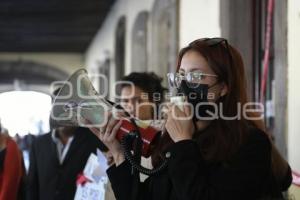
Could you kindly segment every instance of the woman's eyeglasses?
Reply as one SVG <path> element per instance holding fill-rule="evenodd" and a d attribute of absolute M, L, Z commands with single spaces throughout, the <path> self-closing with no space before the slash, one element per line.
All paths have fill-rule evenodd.
<path fill-rule="evenodd" d="M 179 73 L 171 73 L 167 74 L 170 87 L 180 87 L 182 80 L 186 80 L 189 85 L 189 87 L 197 87 L 206 76 L 215 77 L 217 77 L 217 75 L 203 73 L 201 72 L 189 72 L 185 74 L 184 75 Z M 232 57 L 229 46 L 228 41 L 224 38 L 201 38 L 203 39 L 196 40 L 190 43 L 189 46 L 193 46 L 195 44 L 199 42 L 204 42 L 207 46 L 214 47 L 212 46 L 222 45 L 226 50 L 229 60 L 229 64 L 231 67 L 232 63 Z"/>
<path fill-rule="evenodd" d="M 215 77 L 217 78 L 218 76 L 214 74 L 208 74 L 201 72 L 189 72 L 184 74 L 180 73 L 169 73 L 167 74 L 169 85 L 170 87 L 174 87 L 179 88 L 182 81 L 185 80 L 189 86 L 190 87 L 196 87 L 202 82 L 205 77 Z M 221 45 L 225 44 L 226 51 L 229 59 L 229 63 L 231 66 L 232 62 L 232 58 L 227 40 L 224 38 L 201 38 L 190 43 L 189 46 L 191 46 L 194 44 L 199 42 L 203 42 L 208 46 L 213 47 L 211 46 Z"/>
<path fill-rule="evenodd" d="M 170 87 L 174 87 L 179 88 L 181 84 L 181 83 L 184 79 L 187 83 L 189 87 L 196 87 L 200 84 L 204 82 L 202 81 L 207 77 L 217 77 L 217 75 L 213 74 L 209 74 L 201 72 L 188 72 L 188 73 L 181 74 L 183 73 L 169 73 L 167 74 L 168 82 Z"/>

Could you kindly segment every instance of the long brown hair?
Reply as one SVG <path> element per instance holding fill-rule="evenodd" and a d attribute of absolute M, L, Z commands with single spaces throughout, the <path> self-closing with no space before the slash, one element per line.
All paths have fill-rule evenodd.
<path fill-rule="evenodd" d="M 211 68 L 218 77 L 218 81 L 225 84 L 228 88 L 227 94 L 219 98 L 216 102 L 220 105 L 223 104 L 222 111 L 224 116 L 231 117 L 238 115 L 238 103 L 243 107 L 248 101 L 246 80 L 243 61 L 239 52 L 225 41 L 221 42 L 216 45 L 209 45 L 206 40 L 195 40 L 179 52 L 176 71 L 179 70 L 183 56 L 188 52 L 193 51 L 202 55 L 206 60 Z M 201 152 L 206 160 L 214 162 L 228 160 L 236 152 L 247 136 L 249 127 L 255 127 L 263 130 L 263 124 L 260 120 L 254 121 L 248 121 L 242 114 L 240 119 L 230 120 L 225 120 L 220 118 L 212 121 L 208 127 L 203 131 L 194 133 L 194 139 L 199 145 Z M 164 134 L 158 147 L 159 154 L 153 154 L 153 166 L 157 165 L 164 155 L 162 154 L 172 142 L 168 134 Z M 254 115 L 253 113 L 249 113 L 249 116 Z"/>

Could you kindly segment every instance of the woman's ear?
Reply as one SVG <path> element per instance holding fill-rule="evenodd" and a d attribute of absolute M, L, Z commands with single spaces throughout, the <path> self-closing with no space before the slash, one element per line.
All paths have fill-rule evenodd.
<path fill-rule="evenodd" d="M 222 85 L 220 95 L 221 97 L 225 96 L 228 92 L 228 86 L 224 83 L 222 83 Z"/>

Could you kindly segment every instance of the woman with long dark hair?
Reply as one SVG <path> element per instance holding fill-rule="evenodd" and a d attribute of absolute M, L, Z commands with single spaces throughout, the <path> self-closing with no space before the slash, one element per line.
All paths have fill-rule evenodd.
<path fill-rule="evenodd" d="M 178 61 L 176 73 L 168 74 L 169 83 L 186 97 L 187 104 L 181 108 L 175 104 L 168 105 L 166 128 L 167 132 L 162 135 L 152 154 L 153 167 L 159 166 L 166 158 L 168 162 L 167 168 L 159 173 L 149 178 L 138 186 L 138 200 L 178 200 L 235 199 L 282 199 L 281 191 L 286 190 L 291 182 L 290 168 L 284 169 L 283 177 L 277 181 L 272 169 L 272 144 L 268 136 L 263 130 L 263 126 L 257 112 L 251 110 L 253 107 L 248 102 L 245 72 L 243 62 L 239 52 L 234 48 L 224 38 L 205 38 L 194 41 L 180 51 Z M 99 131 L 99 137 L 106 145 L 113 155 L 115 163 L 107 172 L 117 200 L 129 200 L 136 185 L 131 174 L 131 167 L 129 163 L 124 157 L 122 149 L 115 137 L 121 123 L 111 116 L 106 125 L 101 127 Z"/>

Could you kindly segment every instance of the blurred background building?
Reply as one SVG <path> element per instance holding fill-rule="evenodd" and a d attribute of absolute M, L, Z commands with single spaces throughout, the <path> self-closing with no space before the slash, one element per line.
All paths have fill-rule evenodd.
<path fill-rule="evenodd" d="M 114 84 L 120 77 L 133 71 L 153 71 L 163 76 L 168 72 L 175 70 L 176 58 L 179 49 L 185 46 L 194 39 L 206 37 L 221 37 L 228 38 L 229 42 L 240 50 L 244 59 L 248 78 L 249 91 L 254 102 L 262 100 L 265 105 L 265 122 L 282 154 L 288 159 L 293 169 L 299 172 L 300 168 L 300 89 L 300 36 L 300 1 L 296 0 L 138 0 L 51 0 L 29 0 L 25 1 L 7 0 L 1 0 L 0 6 L 0 116 L 3 126 L 8 129 L 10 136 L 18 135 L 23 137 L 29 133 L 37 135 L 49 131 L 48 117 L 51 106 L 50 85 L 53 81 L 63 81 L 75 70 L 83 67 L 93 74 L 103 74 L 108 76 L 110 92 L 107 96 L 113 100 L 114 96 Z M 93 77 L 93 81 L 96 88 L 101 91 L 105 88 L 97 77 Z M 300 199 L 299 189 L 293 188 L 292 193 Z"/>

